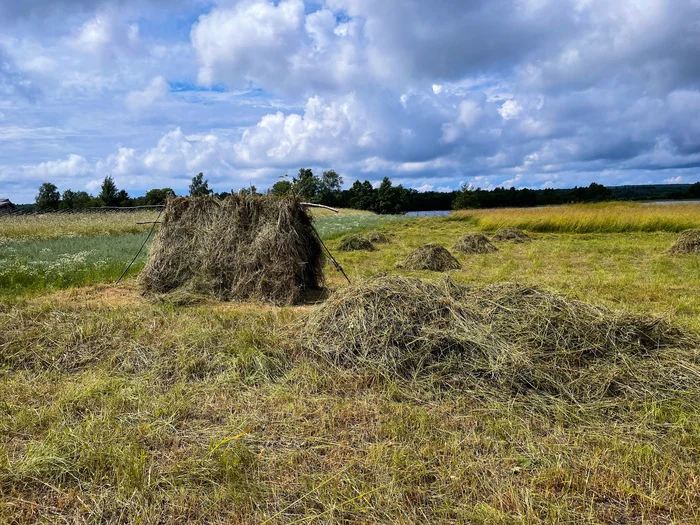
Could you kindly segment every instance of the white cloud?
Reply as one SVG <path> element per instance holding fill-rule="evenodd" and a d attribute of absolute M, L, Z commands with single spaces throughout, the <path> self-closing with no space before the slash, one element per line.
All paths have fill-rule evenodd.
<path fill-rule="evenodd" d="M 24 174 L 34 179 L 47 179 L 79 176 L 88 173 L 89 169 L 88 163 L 83 156 L 75 154 L 71 154 L 66 159 L 62 160 L 49 161 L 40 163 L 34 166 L 25 167 Z"/>
<path fill-rule="evenodd" d="M 522 112 L 523 108 L 516 100 L 511 99 L 504 102 L 498 110 L 499 113 L 504 120 L 508 120 L 517 118 L 520 113 Z"/>
<path fill-rule="evenodd" d="M 167 81 L 161 75 L 153 78 L 149 84 L 142 91 L 131 91 L 126 98 L 126 105 L 131 111 L 140 112 L 146 109 L 159 99 L 165 96 L 168 92 L 169 87 Z"/>

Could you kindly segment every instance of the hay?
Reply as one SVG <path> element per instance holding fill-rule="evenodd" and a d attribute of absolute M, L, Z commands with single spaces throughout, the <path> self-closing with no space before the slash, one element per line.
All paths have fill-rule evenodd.
<path fill-rule="evenodd" d="M 403 262 L 397 265 L 397 267 L 409 270 L 417 270 L 444 271 L 460 269 L 461 265 L 452 255 L 448 250 L 439 244 L 431 243 L 423 246 L 410 253 Z"/>
<path fill-rule="evenodd" d="M 449 384 L 483 385 L 506 393 L 534 391 L 568 398 L 579 402 L 627 392 L 671 380 L 670 388 L 680 388 L 684 382 L 691 387 L 696 379 L 681 369 L 669 371 L 655 355 L 669 348 L 697 348 L 698 338 L 658 318 L 614 313 L 603 307 L 591 305 L 535 288 L 515 285 L 496 285 L 483 288 L 458 286 L 448 278 L 437 284 L 410 278 L 382 276 L 337 292 L 322 306 L 311 313 L 306 322 L 303 344 L 312 353 L 342 367 L 368 367 L 390 377 L 413 378 L 438 377 Z"/>
<path fill-rule="evenodd" d="M 529 242 L 533 239 L 519 228 L 513 227 L 506 227 L 498 230 L 496 232 L 492 237 L 492 240 L 498 242 L 505 242 L 522 243 Z"/>
<path fill-rule="evenodd" d="M 174 198 L 167 201 L 160 230 L 151 248 L 148 261 L 140 276 L 140 281 L 147 292 L 162 293 L 184 290 L 228 300 L 258 299 L 282 305 L 297 303 L 305 289 L 318 289 L 323 283 L 323 257 L 322 248 L 313 228 L 311 217 L 296 198 L 281 199 L 268 196 L 233 195 L 223 200 L 211 198 Z"/>
<path fill-rule="evenodd" d="M 371 243 L 376 244 L 385 244 L 392 243 L 390 239 L 386 234 L 377 231 L 373 231 L 368 233 L 366 237 Z"/>
<path fill-rule="evenodd" d="M 462 237 L 457 241 L 452 250 L 468 254 L 484 254 L 498 251 L 498 248 L 491 243 L 485 235 L 481 234 L 470 234 Z"/>
<path fill-rule="evenodd" d="M 346 252 L 353 251 L 371 251 L 375 249 L 372 242 L 362 235 L 351 234 L 343 237 L 340 242 L 338 250 Z"/>
<path fill-rule="evenodd" d="M 691 229 L 681 232 L 669 251 L 673 254 L 693 254 L 700 255 L 700 229 Z"/>

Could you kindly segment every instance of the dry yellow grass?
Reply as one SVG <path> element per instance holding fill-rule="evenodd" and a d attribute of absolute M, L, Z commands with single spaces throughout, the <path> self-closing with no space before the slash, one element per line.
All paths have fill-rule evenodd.
<path fill-rule="evenodd" d="M 677 232 L 693 228 L 700 228 L 700 204 L 694 203 L 668 205 L 612 202 L 614 203 L 582 204 L 536 208 L 513 208 L 478 210 L 465 210 L 454 212 L 451 217 L 454 220 L 463 220 L 475 224 L 480 231 L 494 231 L 500 228 L 511 226 L 534 232 L 563 233 L 610 233 L 666 231 Z"/>

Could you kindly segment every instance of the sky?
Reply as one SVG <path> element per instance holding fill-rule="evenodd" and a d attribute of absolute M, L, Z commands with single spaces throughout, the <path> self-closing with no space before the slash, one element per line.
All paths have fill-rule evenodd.
<path fill-rule="evenodd" d="M 607 185 L 696 182 L 700 173 L 700 0 L 274 0 L 0 0 L 0 198 L 32 203 L 41 182 L 53 182 L 58 188 L 96 192 L 105 176 L 111 175 L 119 187 L 136 196 L 158 186 L 184 191 L 193 176 L 202 171 L 216 192 L 254 185 L 261 190 L 302 167 L 340 172 L 347 186 L 356 179 L 378 182 L 383 176 L 418 190 L 450 191 L 465 184 L 477 187 L 569 187 L 597 182 Z"/>

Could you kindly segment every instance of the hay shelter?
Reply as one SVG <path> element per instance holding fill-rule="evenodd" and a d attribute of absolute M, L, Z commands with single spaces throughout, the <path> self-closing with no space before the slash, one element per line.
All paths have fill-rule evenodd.
<path fill-rule="evenodd" d="M 298 199 L 239 194 L 220 200 L 212 197 L 170 198 L 166 203 L 159 232 L 152 245 L 147 263 L 140 276 L 140 281 L 148 293 L 166 293 L 178 290 L 213 296 L 225 300 L 257 299 L 280 305 L 287 305 L 297 303 L 305 289 L 317 289 L 322 286 L 324 259 L 321 242 L 314 229 L 311 216 Z"/>
<path fill-rule="evenodd" d="M 492 236 L 492 240 L 498 242 L 505 242 L 522 243 L 529 242 L 533 239 L 522 230 L 518 228 L 514 227 L 505 227 L 496 231 L 494 235 Z"/>
<path fill-rule="evenodd" d="M 453 247 L 453 250 L 463 253 L 470 254 L 484 254 L 498 251 L 498 248 L 492 244 L 486 236 L 482 234 L 469 234 L 460 238 Z"/>
<path fill-rule="evenodd" d="M 700 357 L 698 335 L 663 319 L 643 315 L 614 312 L 604 307 L 583 302 L 538 288 L 507 283 L 480 287 L 460 286 L 448 278 L 435 282 L 397 276 L 380 276 L 335 292 L 323 305 L 310 313 L 304 326 L 302 344 L 307 351 L 340 367 L 368 369 L 387 377 L 449 385 L 478 392 L 488 391 L 508 395 L 530 392 L 542 393 L 580 402 L 620 395 L 640 397 L 653 385 L 653 395 L 665 390 L 672 392 L 696 388 Z"/>
<path fill-rule="evenodd" d="M 403 262 L 397 265 L 398 268 L 409 270 L 425 270 L 442 272 L 450 270 L 461 269 L 461 265 L 457 260 L 447 249 L 440 245 L 435 243 L 430 243 L 418 248 L 409 254 Z"/>
<path fill-rule="evenodd" d="M 682 231 L 670 249 L 670 253 L 677 254 L 693 254 L 700 255 L 700 229 L 691 229 Z"/>

